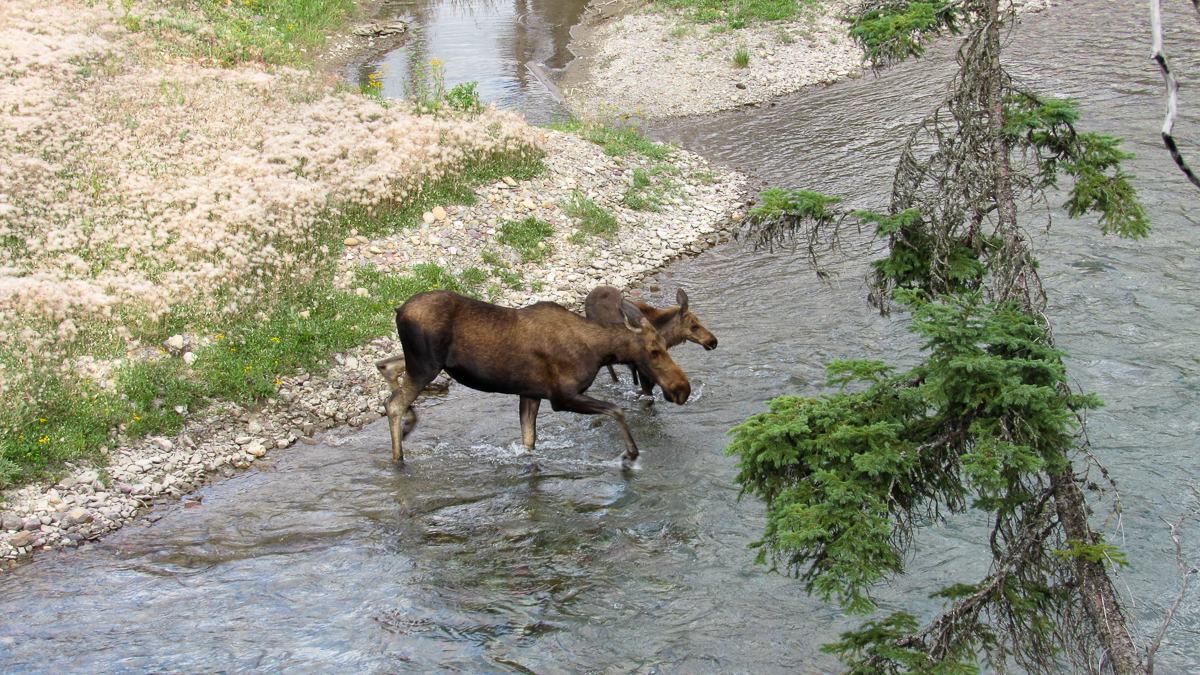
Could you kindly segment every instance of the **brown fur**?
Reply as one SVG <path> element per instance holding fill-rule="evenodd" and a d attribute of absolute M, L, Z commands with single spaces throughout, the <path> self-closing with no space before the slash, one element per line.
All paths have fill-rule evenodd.
<path fill-rule="evenodd" d="M 397 326 L 404 353 L 402 367 L 393 356 L 376 364 L 394 390 L 386 404 L 395 462 L 403 462 L 402 440 L 417 422 L 410 405 L 425 386 L 443 370 L 460 383 L 477 390 L 519 395 L 523 443 L 531 449 L 536 441 L 536 416 L 541 400 L 548 399 L 555 411 L 567 410 L 587 414 L 608 414 L 619 423 L 626 444 L 625 465 L 636 459 L 639 453 L 618 406 L 582 394 L 590 387 L 600 367 L 614 363 L 634 363 L 662 387 L 665 400 L 683 404 L 691 393 L 688 379 L 666 352 L 666 343 L 653 326 L 631 302 L 622 303 L 622 325 L 604 325 L 589 321 L 555 304 L 544 302 L 520 309 L 510 309 L 472 299 L 447 291 L 431 291 L 414 295 L 397 310 Z"/>
<path fill-rule="evenodd" d="M 670 348 L 687 341 L 695 342 L 708 350 L 714 349 L 718 343 L 717 338 L 703 326 L 694 313 L 688 310 L 688 295 L 680 288 L 676 295 L 677 306 L 660 310 L 642 302 L 635 303 L 639 310 L 651 322 Z M 617 324 L 622 322 L 620 308 L 623 297 L 620 291 L 613 286 L 601 285 L 592 290 L 585 299 L 585 313 L 588 319 L 604 324 Z M 639 371 L 635 364 L 629 364 L 633 383 L 637 385 L 640 379 L 643 393 L 651 396 L 656 383 L 644 376 L 639 378 Z M 619 381 L 611 365 L 607 367 L 614 382 Z"/>

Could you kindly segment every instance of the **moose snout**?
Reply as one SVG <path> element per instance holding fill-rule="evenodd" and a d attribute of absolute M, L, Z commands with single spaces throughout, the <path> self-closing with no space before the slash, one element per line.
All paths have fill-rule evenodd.
<path fill-rule="evenodd" d="M 718 341 L 714 336 L 713 339 L 710 341 L 703 342 L 702 345 L 706 350 L 712 350 L 716 348 L 718 344 Z"/>
<path fill-rule="evenodd" d="M 671 387 L 663 387 L 662 391 L 665 400 L 680 405 L 684 404 L 690 396 L 690 382 L 684 379 L 683 382 Z"/>

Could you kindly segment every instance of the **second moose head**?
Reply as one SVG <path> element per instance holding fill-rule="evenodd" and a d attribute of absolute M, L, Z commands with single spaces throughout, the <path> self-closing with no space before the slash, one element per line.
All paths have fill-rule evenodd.
<path fill-rule="evenodd" d="M 676 293 L 677 306 L 663 309 L 657 309 L 645 303 L 636 303 L 637 308 L 652 324 L 670 348 L 687 341 L 695 342 L 708 350 L 714 349 L 718 343 L 716 336 L 705 327 L 688 307 L 688 295 L 680 288 Z M 585 313 L 588 319 L 602 324 L 617 325 L 623 322 L 620 308 L 623 298 L 621 292 L 613 286 L 601 285 L 592 290 L 585 299 Z M 656 383 L 644 374 L 639 378 L 639 368 L 631 362 L 629 366 L 634 385 L 641 383 L 643 394 L 652 395 Z M 608 370 L 614 382 L 618 381 L 614 369 L 609 365 Z"/>

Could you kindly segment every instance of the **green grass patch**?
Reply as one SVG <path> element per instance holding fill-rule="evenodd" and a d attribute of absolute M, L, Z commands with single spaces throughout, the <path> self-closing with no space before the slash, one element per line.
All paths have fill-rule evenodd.
<path fill-rule="evenodd" d="M 696 23 L 726 25 L 734 29 L 744 28 L 752 24 L 779 21 L 789 21 L 799 18 L 807 7 L 818 4 L 809 0 L 655 0 L 653 6 L 659 11 L 675 12 Z"/>
<path fill-rule="evenodd" d="M 669 31 L 669 36 L 677 40 L 681 40 L 696 34 L 695 26 L 689 25 L 680 25 L 673 28 Z"/>
<path fill-rule="evenodd" d="M 745 68 L 749 67 L 751 55 L 750 54 L 749 49 L 743 46 L 737 48 L 731 60 L 733 67 L 738 68 Z"/>
<path fill-rule="evenodd" d="M 229 66 L 245 62 L 257 62 L 275 65 L 305 65 L 325 46 L 325 35 L 344 30 L 354 11 L 353 0 L 238 0 L 234 2 L 219 0 L 157 0 L 151 4 L 156 11 L 146 14 L 135 12 L 132 1 L 121 1 L 122 14 L 119 20 L 131 31 L 141 31 L 154 38 L 166 52 L 198 58 L 207 58 Z"/>
<path fill-rule="evenodd" d="M 470 206 L 478 201 L 473 186 L 494 182 L 507 175 L 517 180 L 529 180 L 544 172 L 546 168 L 541 156 L 531 157 L 504 155 L 483 159 L 472 159 L 461 167 L 459 171 L 425 187 L 417 194 L 402 200 L 382 202 L 369 208 L 352 205 L 343 207 L 339 223 L 330 229 L 330 235 L 318 243 L 341 248 L 344 233 L 352 231 L 370 237 L 385 235 L 422 224 L 422 214 L 437 205 L 455 204 Z"/>
<path fill-rule="evenodd" d="M 662 199 L 666 188 L 655 184 L 650 173 L 643 169 L 635 169 L 633 173 L 633 183 L 627 190 L 621 201 L 633 210 L 657 212 L 661 211 Z"/>
<path fill-rule="evenodd" d="M 550 246 L 544 243 L 545 239 L 553 235 L 554 226 L 531 215 L 519 221 L 505 221 L 498 229 L 497 241 L 511 247 L 521 255 L 522 262 L 539 261 L 544 259 L 550 252 Z"/>
<path fill-rule="evenodd" d="M 614 216 L 580 192 L 576 190 L 563 206 L 565 212 L 571 217 L 577 219 L 577 226 L 580 232 L 595 236 L 610 238 L 616 234 L 619 228 L 618 222 Z"/>
<path fill-rule="evenodd" d="M 605 153 L 611 156 L 622 156 L 632 154 L 639 154 L 658 160 L 664 160 L 671 156 L 675 149 L 673 145 L 654 142 L 641 137 L 634 129 L 623 129 L 603 124 L 583 122 L 575 118 L 565 123 L 554 124 L 552 128 L 575 134 L 601 146 Z"/>
<path fill-rule="evenodd" d="M 493 269 L 492 274 L 506 287 L 513 290 L 525 290 L 524 276 L 520 271 L 497 267 Z"/>
<path fill-rule="evenodd" d="M 5 392 L 6 401 L 0 412 L 0 487 L 57 472 L 65 461 L 99 461 L 102 457 L 99 449 L 109 440 L 109 429 L 128 417 L 126 404 L 119 396 L 99 391 L 95 386 L 75 378 L 64 377 L 59 370 L 37 372 L 29 390 Z"/>
<path fill-rule="evenodd" d="M 518 270 L 514 270 L 510 264 L 491 251 L 482 251 L 480 256 L 482 261 L 491 267 L 489 275 L 499 281 L 499 285 L 491 283 L 486 292 L 490 299 L 500 295 L 504 287 L 515 290 L 525 290 L 524 275 Z"/>
<path fill-rule="evenodd" d="M 473 266 L 464 270 L 459 275 L 462 283 L 474 289 L 482 287 L 488 282 L 488 274 L 483 270 Z"/>

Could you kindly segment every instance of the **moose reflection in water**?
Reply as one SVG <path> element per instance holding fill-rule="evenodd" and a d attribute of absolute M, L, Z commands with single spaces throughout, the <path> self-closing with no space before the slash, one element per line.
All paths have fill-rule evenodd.
<path fill-rule="evenodd" d="M 676 296 L 677 306 L 660 310 L 642 302 L 637 302 L 636 306 L 653 325 L 665 342 L 668 350 L 686 341 L 690 341 L 701 345 L 707 350 L 715 349 L 718 343 L 716 336 L 708 330 L 688 308 L 688 298 L 684 289 L 678 289 Z M 602 285 L 592 290 L 585 299 L 585 314 L 588 319 L 604 324 L 620 325 L 624 322 L 621 307 L 623 297 L 618 289 L 612 286 Z M 652 396 L 655 383 L 648 375 L 643 374 L 640 379 L 643 395 Z M 639 372 L 636 366 L 630 362 L 629 366 L 634 386 L 639 384 Z M 608 370 L 614 382 L 619 381 L 613 368 L 610 364 Z"/>
<path fill-rule="evenodd" d="M 667 343 L 634 303 L 621 300 L 622 325 L 608 325 L 590 321 L 556 304 L 544 301 L 521 309 L 506 308 L 440 290 L 416 294 L 397 309 L 396 321 L 404 356 L 377 362 L 377 366 L 393 390 L 385 405 L 395 462 L 403 463 L 402 439 L 416 426 L 416 416 L 410 407 L 419 394 L 443 369 L 461 384 L 481 391 L 519 395 L 523 444 L 532 450 L 536 442 L 536 417 L 542 399 L 549 399 L 553 410 L 608 415 L 618 422 L 627 447 L 621 463 L 628 469 L 640 454 L 619 406 L 584 395 L 602 366 L 618 363 L 631 363 L 662 387 L 664 399 L 682 405 L 690 395 L 690 382 L 667 352 Z"/>

